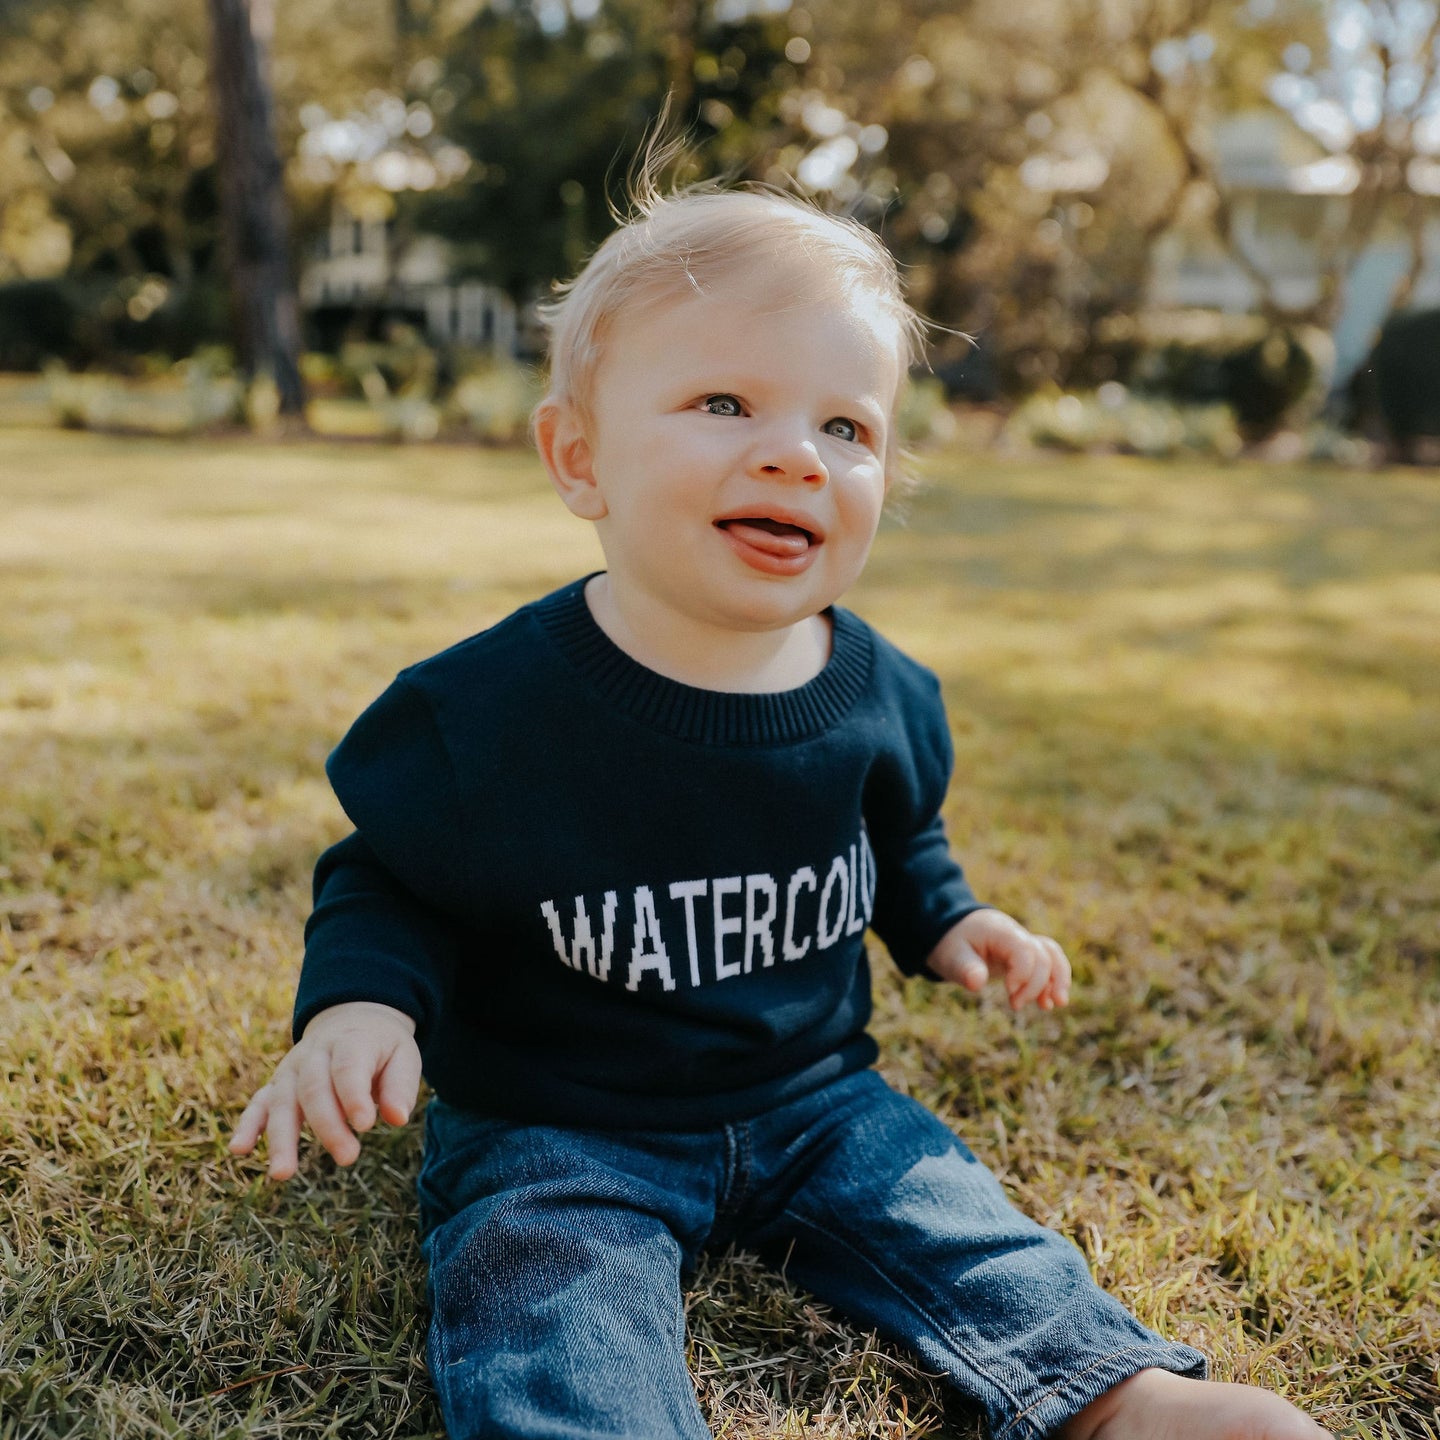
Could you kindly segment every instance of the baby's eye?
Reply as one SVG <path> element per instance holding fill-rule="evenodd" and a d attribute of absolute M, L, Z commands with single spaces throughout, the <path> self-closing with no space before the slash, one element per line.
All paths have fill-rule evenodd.
<path fill-rule="evenodd" d="M 743 408 L 740 401 L 732 395 L 724 394 L 717 394 L 706 397 L 701 406 L 709 413 L 722 416 L 739 416 L 743 414 Z"/>
<path fill-rule="evenodd" d="M 859 428 L 855 422 L 842 417 L 837 417 L 825 423 L 824 432 L 846 441 L 855 441 L 859 439 Z"/>

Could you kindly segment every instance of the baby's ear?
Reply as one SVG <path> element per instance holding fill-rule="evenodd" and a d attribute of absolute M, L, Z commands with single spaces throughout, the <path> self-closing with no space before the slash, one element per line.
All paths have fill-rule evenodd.
<path fill-rule="evenodd" d="M 573 403 L 546 397 L 536 409 L 533 425 L 537 447 L 555 489 L 568 508 L 581 519 L 598 520 L 607 515 L 607 508 L 598 486 L 594 470 L 592 449 L 580 417 Z"/>

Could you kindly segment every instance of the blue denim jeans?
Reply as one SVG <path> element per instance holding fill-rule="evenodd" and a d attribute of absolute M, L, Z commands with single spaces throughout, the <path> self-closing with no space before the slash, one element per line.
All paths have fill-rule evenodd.
<path fill-rule="evenodd" d="M 995 1179 L 937 1117 L 866 1070 L 754 1119 L 693 1133 L 576 1130 L 479 1117 L 434 1098 L 428 1108 L 419 1193 L 431 1308 L 427 1358 L 451 1440 L 516 1437 L 700 1440 L 709 1435 L 686 1368 L 682 1285 L 703 1250 L 737 1243 L 783 1265 L 787 1276 L 845 1314 L 903 1345 L 983 1407 L 994 1440 L 1029 1440 L 1051 1432 L 1100 1394 L 1146 1366 L 1203 1377 L 1205 1358 L 1146 1329 L 1094 1284 L 1078 1249 L 1013 1209 Z"/>

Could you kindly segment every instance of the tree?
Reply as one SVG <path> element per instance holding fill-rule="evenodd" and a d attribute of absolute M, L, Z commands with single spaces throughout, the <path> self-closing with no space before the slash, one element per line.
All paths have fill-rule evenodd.
<path fill-rule="evenodd" d="M 63 291 L 79 329 L 66 356 L 81 364 L 139 350 L 185 355 L 197 344 L 225 341 L 232 331 L 226 311 L 208 18 L 203 0 L 44 0 L 0 0 L 0 283 L 28 281 Z M 278 15 L 271 55 L 276 143 L 282 157 L 294 155 L 299 111 L 307 101 L 343 114 L 395 80 L 398 52 L 391 23 L 391 0 L 288 0 Z M 292 160 L 287 174 L 295 254 L 328 219 L 329 182 L 318 184 Z"/>
<path fill-rule="evenodd" d="M 288 227 L 281 164 L 275 141 L 272 102 L 266 69 L 265 44 L 272 34 L 270 0 L 208 0 L 212 27 L 212 77 L 216 103 L 221 203 L 239 356 L 247 374 L 269 373 L 278 388 L 281 414 L 302 414 L 305 396 L 299 369 L 300 339 L 298 301 L 291 277 L 287 252 Z"/>
<path fill-rule="evenodd" d="M 1428 160 L 1420 141 L 1425 126 L 1436 128 L 1435 150 L 1440 141 L 1440 7 L 1427 0 L 1088 0 L 1070 57 L 1064 94 L 1057 102 L 1074 120 L 1087 88 L 1104 87 L 1111 112 L 1124 105 L 1134 116 L 1132 136 L 1157 138 L 1169 157 L 1148 169 L 1150 201 L 1132 212 L 1143 254 L 1152 255 L 1156 240 L 1178 224 L 1199 223 L 1251 282 L 1255 306 L 1278 331 L 1309 324 L 1332 332 L 1342 316 L 1355 263 L 1390 226 L 1404 231 L 1410 260 L 1393 289 L 1387 309 L 1406 303 L 1424 263 L 1425 200 L 1416 185 Z M 1273 266 L 1247 237 L 1233 182 L 1220 165 L 1213 140 L 1225 117 L 1245 110 L 1268 110 L 1309 146 L 1315 183 L 1329 191 L 1314 243 L 1316 284 L 1309 298 L 1285 297 Z"/>
<path fill-rule="evenodd" d="M 576 18 L 581 6 L 534 4 L 484 7 L 437 41 L 437 63 L 414 98 L 431 104 L 447 139 L 464 148 L 474 161 L 463 182 L 412 203 L 416 221 L 455 241 L 461 266 L 501 284 L 520 301 L 574 270 L 614 225 L 611 206 L 622 205 L 626 165 L 669 94 L 675 121 L 690 125 L 695 144 L 691 176 L 712 175 L 766 147 L 755 140 L 774 123 L 774 95 L 795 79 L 782 50 L 791 33 L 783 18 L 771 15 L 721 23 L 697 0 L 613 0 Z"/>
<path fill-rule="evenodd" d="M 807 0 L 789 16 L 813 44 L 797 108 L 843 112 L 849 142 L 877 128 L 884 143 L 857 156 L 847 178 L 856 206 L 883 210 L 882 232 L 907 265 L 913 295 L 934 319 L 991 338 L 1009 383 L 1022 388 L 1046 378 L 1065 384 L 1104 378 L 1093 344 L 1098 322 L 1146 307 L 1157 244 L 1179 231 L 1207 237 L 1251 279 L 1256 308 L 1279 333 L 1312 324 L 1332 331 L 1347 304 L 1346 282 L 1357 257 L 1389 227 L 1408 235 L 1410 264 L 1396 283 L 1392 304 L 1404 303 L 1420 270 L 1425 203 L 1416 182 L 1440 185 L 1440 80 L 1436 79 L 1435 0 L 1029 0 L 968 0 L 963 6 L 920 0 Z M 1233 117 L 1252 112 L 1269 114 L 1306 158 L 1350 178 L 1350 194 L 1330 197 L 1318 244 L 1316 289 L 1301 302 L 1283 290 L 1265 255 L 1250 246 L 1238 189 L 1217 155 L 1216 136 Z"/>
<path fill-rule="evenodd" d="M 985 0 L 810 0 L 801 16 L 809 55 L 800 90 L 788 107 L 798 118 L 799 175 L 814 175 L 818 156 L 852 157 L 850 168 L 827 186 L 829 198 L 874 223 L 904 266 L 910 297 L 936 324 L 931 354 L 937 365 L 973 364 L 967 331 L 984 335 L 989 350 L 1002 359 L 1005 383 L 1020 388 L 1058 372 L 1062 354 L 1088 344 L 1047 224 L 1054 201 L 1021 181 L 1021 168 L 1037 143 L 1029 125 L 1062 89 L 1070 7 L 1062 0 L 1031 0 L 1024 6 Z"/>
<path fill-rule="evenodd" d="M 210 173 L 209 105 L 203 89 L 203 12 L 196 7 L 132 0 L 122 15 L 82 0 L 53 5 L 13 4 L 0 13 L 0 147 L 8 162 L 0 166 L 0 280 L 58 281 L 75 290 L 93 349 L 121 330 L 153 329 L 156 312 L 207 282 L 217 236 Z"/>
<path fill-rule="evenodd" d="M 1392 289 L 1387 314 L 1408 304 L 1424 264 L 1425 195 L 1440 192 L 1440 34 L 1440 7 L 1431 0 L 1347 0 L 1332 13 L 1324 45 L 1287 52 L 1287 70 L 1273 81 L 1271 95 L 1304 130 L 1346 163 L 1342 168 L 1350 186 L 1344 224 L 1325 237 L 1321 293 L 1315 305 L 1317 319 L 1333 324 L 1342 300 L 1341 279 L 1388 220 L 1407 237 L 1408 263 Z"/>

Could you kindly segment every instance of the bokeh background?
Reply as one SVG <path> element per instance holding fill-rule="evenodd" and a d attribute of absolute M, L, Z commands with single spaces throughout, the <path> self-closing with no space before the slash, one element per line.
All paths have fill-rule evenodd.
<path fill-rule="evenodd" d="M 2 386 L 10 412 L 112 428 L 197 428 L 291 412 L 323 433 L 513 436 L 522 426 L 541 342 L 531 309 L 611 228 L 631 155 L 667 97 L 694 144 L 678 180 L 725 175 L 791 187 L 877 228 L 905 266 L 914 302 L 938 327 L 910 429 L 950 439 L 956 401 L 993 407 L 973 428 L 1021 444 L 1229 458 L 1256 447 L 1350 463 L 1424 456 L 1440 417 L 1440 89 L 1434 0 L 703 0 L 123 0 L 6 0 L 0 29 L 0 370 L 46 377 Z M 169 383 L 104 385 L 97 371 Z"/>

